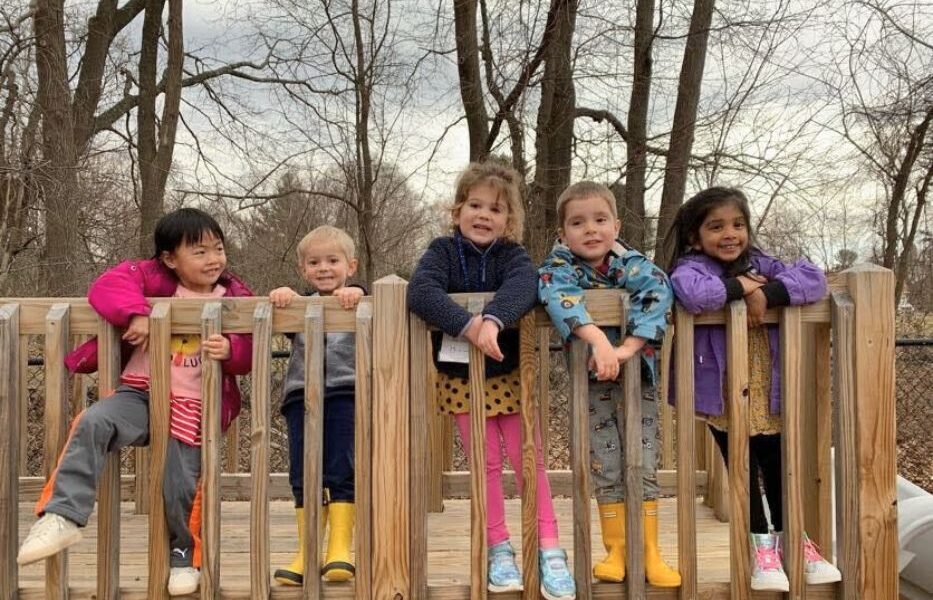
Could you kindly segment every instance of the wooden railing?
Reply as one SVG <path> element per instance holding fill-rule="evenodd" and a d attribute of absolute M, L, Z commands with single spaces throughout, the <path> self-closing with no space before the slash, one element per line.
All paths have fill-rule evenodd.
<path fill-rule="evenodd" d="M 428 509 L 436 510 L 452 481 L 438 458 L 449 424 L 435 414 L 428 327 L 406 311 L 407 282 L 393 276 L 376 282 L 354 315 L 328 299 L 300 299 L 290 309 L 273 309 L 264 298 L 205 301 L 155 299 L 150 321 L 152 381 L 148 474 L 135 477 L 149 500 L 148 598 L 166 597 L 168 554 L 161 493 L 168 425 L 169 340 L 172 333 L 252 332 L 254 347 L 250 430 L 251 474 L 220 479 L 219 364 L 204 365 L 202 462 L 204 495 L 202 598 L 220 598 L 220 496 L 227 481 L 250 500 L 250 589 L 224 591 L 224 597 L 344 597 L 407 600 L 486 597 L 483 371 L 480 353 L 471 352 L 472 447 L 470 484 L 472 556 L 468 586 L 427 585 Z M 808 306 L 768 312 L 767 322 L 781 324 L 784 437 L 786 561 L 792 597 L 897 598 L 893 367 L 893 278 L 888 270 L 858 266 L 833 280 L 830 297 Z M 641 544 L 641 431 L 638 361 L 627 362 L 620 418 L 626 421 L 627 548 L 627 583 L 610 585 L 592 582 L 585 346 L 578 341 L 571 346 L 571 479 L 574 563 L 579 598 L 756 598 L 749 588 L 748 485 L 747 327 L 744 303 L 734 303 L 721 313 L 693 316 L 681 310 L 675 312 L 676 445 L 668 445 L 667 468 L 676 454 L 676 471 L 663 471 L 661 483 L 677 495 L 678 566 L 684 582 L 679 590 L 646 589 Z M 307 336 L 305 462 L 306 572 L 316 572 L 319 564 L 318 500 L 321 492 L 321 450 L 324 334 L 333 331 L 357 333 L 356 427 L 357 571 L 353 586 L 335 588 L 307 576 L 303 590 L 270 589 L 269 511 L 271 394 L 270 346 L 272 334 L 302 332 Z M 100 339 L 99 396 L 110 394 L 119 379 L 119 332 L 99 319 L 83 299 L 12 299 L 0 299 L 0 540 L 0 600 L 16 597 L 20 588 L 15 560 L 19 532 L 18 501 L 33 501 L 19 492 L 25 336 L 45 336 L 45 471 L 51 472 L 64 442 L 69 410 L 68 377 L 61 361 L 75 335 L 97 335 Z M 699 455 L 693 406 L 693 326 L 718 323 L 727 327 L 730 460 L 727 479 L 731 557 L 730 581 L 700 583 L 697 576 L 696 496 L 707 473 L 697 469 Z M 546 361 L 550 320 L 539 308 L 520 322 L 524 489 L 522 499 L 524 598 L 538 598 L 534 429 L 546 413 L 540 401 L 549 389 L 539 365 Z M 113 457 L 101 479 L 98 510 L 97 598 L 119 598 L 121 478 Z M 802 540 L 804 529 L 831 554 L 830 447 L 835 446 L 837 557 L 844 581 L 836 586 L 804 586 Z M 588 292 L 587 307 L 600 326 L 624 324 L 624 298 L 617 291 Z M 68 595 L 67 552 L 47 560 L 45 596 L 60 599 Z M 487 295 L 455 295 L 455 301 L 478 313 Z M 706 487 L 707 497 L 720 482 L 711 479 Z"/>

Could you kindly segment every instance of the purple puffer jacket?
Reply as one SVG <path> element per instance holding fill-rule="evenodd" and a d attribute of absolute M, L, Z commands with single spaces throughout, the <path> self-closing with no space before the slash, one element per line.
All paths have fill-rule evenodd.
<path fill-rule="evenodd" d="M 726 339 L 724 326 L 697 325 L 694 331 L 694 383 L 696 412 L 708 415 L 722 415 L 724 410 L 723 387 L 726 365 Z M 722 310 L 726 303 L 726 288 L 723 280 L 724 266 L 718 261 L 702 253 L 691 253 L 678 260 L 670 277 L 678 302 L 692 314 Z M 789 265 L 754 248 L 750 253 L 750 262 L 755 269 L 770 280 L 778 280 L 786 287 L 791 305 L 803 305 L 821 300 L 827 293 L 826 277 L 823 271 L 808 261 L 801 259 Z M 770 410 L 772 414 L 779 414 L 781 393 L 779 330 L 778 326 L 768 325 L 768 332 L 771 354 L 771 373 Z M 676 377 L 671 376 L 669 401 L 674 404 Z"/>
<path fill-rule="evenodd" d="M 109 323 L 122 328 L 127 327 L 131 318 L 136 315 L 150 315 L 151 309 L 146 297 L 173 297 L 179 282 L 173 272 L 156 259 L 126 261 L 103 273 L 92 284 L 88 293 L 88 302 Z M 251 334 L 227 334 L 231 348 L 231 357 L 222 363 L 222 391 L 221 424 L 224 431 L 240 411 L 241 399 L 235 376 L 248 374 L 251 369 L 252 349 Z M 94 338 L 80 346 L 66 356 L 65 363 L 68 369 L 75 373 L 92 373 L 98 369 L 98 340 Z M 252 292 L 244 282 L 226 270 L 218 282 L 226 288 L 225 297 L 252 296 Z M 123 366 L 128 361 L 133 349 L 131 345 L 124 343 L 121 349 Z"/>

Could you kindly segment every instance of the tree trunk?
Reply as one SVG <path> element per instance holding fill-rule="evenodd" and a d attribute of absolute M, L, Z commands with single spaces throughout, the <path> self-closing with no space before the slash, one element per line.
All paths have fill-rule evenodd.
<path fill-rule="evenodd" d="M 647 116 L 649 107 L 652 70 L 652 60 L 654 0 L 638 0 L 636 7 L 636 19 L 634 45 L 634 61 L 633 80 L 627 124 L 628 130 L 625 190 L 626 196 L 626 206 L 630 212 L 631 225 L 630 229 L 632 237 L 626 241 L 637 249 L 644 251 L 646 243 L 645 228 L 645 206 L 644 202 L 647 162 Z"/>
<path fill-rule="evenodd" d="M 182 0 L 169 0 L 168 31 L 168 54 L 164 76 L 165 84 L 165 94 L 160 122 L 157 129 L 155 105 L 158 93 L 156 80 L 159 44 L 162 27 L 162 16 L 166 0 L 148 0 L 144 18 L 139 65 L 139 102 L 137 111 L 139 168 L 141 185 L 139 256 L 151 255 L 153 251 L 153 236 L 155 225 L 164 212 L 164 195 L 167 178 L 171 168 L 175 139 L 180 112 L 181 81 L 184 56 L 183 49 Z"/>
<path fill-rule="evenodd" d="M 373 236 L 373 164 L 369 136 L 369 131 L 372 91 L 372 73 L 371 64 L 366 62 L 367 50 L 362 30 L 358 0 L 353 0 L 351 6 L 356 56 L 356 66 L 355 70 L 356 116 L 355 132 L 356 140 L 356 171 L 358 198 L 356 209 L 362 260 L 360 266 L 359 279 L 369 283 L 373 275 L 374 267 L 374 259 L 372 250 Z M 375 23 L 376 14 L 372 14 L 370 23 Z M 374 4 L 373 13 L 377 10 Z"/>
<path fill-rule="evenodd" d="M 477 0 L 454 0 L 455 34 L 461 95 L 468 126 L 471 162 L 481 160 L 486 157 L 486 144 L 489 133 L 488 115 L 485 106 L 479 64 L 479 51 L 477 39 Z"/>
<path fill-rule="evenodd" d="M 654 259 L 665 265 L 668 258 L 664 255 L 664 239 L 678 208 L 682 204 L 686 185 L 688 161 L 692 150 L 697 112 L 705 64 L 708 36 L 715 0 L 695 0 L 681 71 L 665 174 L 658 224 Z"/>
<path fill-rule="evenodd" d="M 537 118 L 536 135 L 536 156 L 535 175 L 530 192 L 530 221 L 532 225 L 527 245 L 532 256 L 537 261 L 542 259 L 557 233 L 556 201 L 559 195 L 569 183 L 570 178 L 575 110 L 575 94 L 572 69 L 572 44 L 578 0 L 563 2 L 552 0 L 552 7 L 559 5 L 555 14 L 553 35 L 547 48 L 544 60 L 545 64 L 541 87 L 541 99 Z"/>
<path fill-rule="evenodd" d="M 36 40 L 37 101 L 42 113 L 42 143 L 44 166 L 38 175 L 45 202 L 44 222 L 46 239 L 41 280 L 45 282 L 47 295 L 79 294 L 83 292 L 86 281 L 79 225 L 80 204 L 77 195 L 76 157 L 64 31 L 63 0 L 37 0 L 34 23 Z"/>

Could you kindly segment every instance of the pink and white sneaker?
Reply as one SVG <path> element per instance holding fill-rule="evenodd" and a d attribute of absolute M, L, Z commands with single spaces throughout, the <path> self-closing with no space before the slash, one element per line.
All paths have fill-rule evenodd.
<path fill-rule="evenodd" d="M 805 582 L 809 585 L 832 583 L 841 581 L 841 572 L 831 563 L 823 558 L 819 552 L 818 547 L 804 533 Z"/>
<path fill-rule="evenodd" d="M 758 591 L 789 591 L 789 583 L 780 558 L 778 536 L 773 534 L 761 534 L 751 533 L 752 566 L 751 589 Z"/>

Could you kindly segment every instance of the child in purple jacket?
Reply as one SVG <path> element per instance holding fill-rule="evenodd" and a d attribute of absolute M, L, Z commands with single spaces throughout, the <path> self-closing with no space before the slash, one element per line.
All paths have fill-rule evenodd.
<path fill-rule="evenodd" d="M 95 504 L 96 486 L 108 454 L 127 446 L 146 446 L 149 441 L 150 376 L 148 351 L 150 306 L 147 297 L 205 298 L 253 295 L 244 282 L 226 270 L 223 231 L 209 214 L 187 207 L 161 217 L 154 230 L 155 256 L 149 260 L 126 261 L 103 273 L 90 287 L 87 300 L 108 323 L 123 328 L 123 369 L 117 389 L 76 416 L 55 471 L 46 484 L 36 507 L 37 520 L 19 550 L 18 564 L 27 564 L 53 555 L 79 541 Z M 223 375 L 221 425 L 224 430 L 240 410 L 240 396 L 235 377 L 251 371 L 252 337 L 247 334 L 213 335 L 203 340 L 197 335 L 172 335 L 170 435 L 166 451 L 163 490 L 170 548 L 169 595 L 194 593 L 199 584 L 200 534 L 201 409 L 201 367 L 203 359 L 221 361 Z M 65 358 L 66 366 L 74 372 L 89 373 L 97 369 L 97 339 L 80 346 Z"/>
<path fill-rule="evenodd" d="M 788 591 L 789 584 L 781 562 L 780 533 L 782 529 L 780 371 L 778 327 L 762 325 L 764 314 L 769 307 L 809 304 L 826 296 L 826 278 L 821 269 L 803 259 L 787 265 L 756 248 L 749 226 L 750 218 L 747 198 L 736 188 L 712 187 L 697 194 L 680 207 L 665 241 L 667 255 L 671 257 L 671 280 L 677 299 L 686 310 L 694 314 L 720 310 L 730 301 L 745 299 L 748 311 L 750 519 L 753 566 L 751 586 L 754 590 Z M 698 413 L 704 416 L 728 465 L 728 420 L 724 402 L 726 355 L 725 327 L 718 326 L 695 326 L 694 365 L 695 408 Z M 805 577 L 808 584 L 827 583 L 841 580 L 840 571 L 823 559 L 810 539 L 805 539 Z M 759 472 L 763 481 L 774 533 L 769 528 L 759 486 Z"/>

